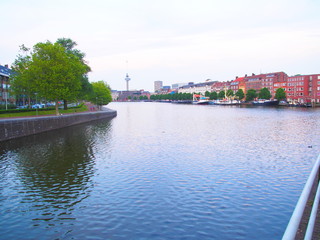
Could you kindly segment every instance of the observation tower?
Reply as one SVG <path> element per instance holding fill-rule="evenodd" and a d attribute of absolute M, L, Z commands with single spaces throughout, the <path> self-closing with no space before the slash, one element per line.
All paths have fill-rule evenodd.
<path fill-rule="evenodd" d="M 126 82 L 126 91 L 129 91 L 129 82 L 131 79 L 128 74 L 127 72 L 125 80 Z"/>

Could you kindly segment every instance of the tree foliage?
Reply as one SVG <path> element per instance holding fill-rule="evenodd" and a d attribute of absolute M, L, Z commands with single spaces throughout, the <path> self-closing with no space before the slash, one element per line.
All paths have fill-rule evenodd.
<path fill-rule="evenodd" d="M 44 43 L 37 43 L 31 52 L 25 56 L 18 56 L 13 65 L 13 69 L 15 73 L 12 79 L 12 85 L 15 92 L 23 93 L 23 90 L 31 94 L 37 93 L 39 97 L 42 97 L 56 102 L 56 113 L 58 116 L 58 100 L 65 99 L 74 99 L 79 93 L 82 88 L 80 78 L 86 73 L 88 69 L 79 58 L 75 55 L 67 52 L 61 44 L 48 41 Z"/>
<path fill-rule="evenodd" d="M 230 97 L 234 96 L 234 94 L 233 90 L 229 89 L 228 89 L 226 93 L 227 98 L 228 97 Z"/>
<path fill-rule="evenodd" d="M 247 92 L 246 96 L 246 100 L 249 101 L 250 101 L 254 100 L 257 96 L 257 94 L 255 89 L 249 89 Z"/>
<path fill-rule="evenodd" d="M 217 92 L 213 91 L 215 92 L 211 92 L 210 95 L 210 100 L 217 100 L 218 99 L 218 95 Z"/>
<path fill-rule="evenodd" d="M 245 95 L 242 89 L 240 89 L 236 92 L 235 96 L 237 96 L 239 100 L 240 100 L 244 99 Z"/>
<path fill-rule="evenodd" d="M 28 71 L 27 70 L 32 60 L 29 53 L 30 49 L 21 44 L 20 48 L 20 52 L 22 52 L 22 54 L 18 54 L 17 58 L 12 65 L 13 74 L 10 77 L 11 89 L 15 95 L 22 95 L 25 97 L 29 97 L 29 98 L 34 95 L 34 91 L 32 87 L 32 85 L 30 81 L 31 77 Z M 29 101 L 29 106 L 30 104 L 30 99 Z"/>
<path fill-rule="evenodd" d="M 85 55 L 86 54 L 80 51 L 81 50 L 76 49 L 77 43 L 69 38 L 58 38 L 56 42 L 63 46 L 67 54 L 69 54 L 73 55 L 80 60 L 86 70 L 84 74 L 78 76 L 81 83 L 81 88 L 78 94 L 77 98 L 84 98 L 82 97 L 88 98 L 90 95 L 92 91 L 92 87 L 88 80 L 87 73 L 91 71 L 90 67 L 89 67 L 84 59 Z M 67 108 L 67 100 L 69 99 L 64 99 L 64 105 L 65 111 Z"/>
<path fill-rule="evenodd" d="M 218 95 L 219 100 L 220 99 L 224 99 L 226 94 L 225 95 L 225 91 L 223 90 L 219 92 Z"/>
<path fill-rule="evenodd" d="M 280 101 L 281 100 L 287 99 L 286 98 L 286 93 L 284 89 L 283 88 L 279 88 L 276 90 L 275 97 L 276 99 Z"/>
<path fill-rule="evenodd" d="M 272 97 L 270 92 L 268 88 L 264 87 L 266 88 L 262 88 L 259 93 L 258 95 L 260 99 L 270 99 Z"/>
<path fill-rule="evenodd" d="M 175 101 L 180 100 L 192 100 L 193 96 L 191 93 L 176 93 L 172 94 L 155 94 L 150 96 L 150 100 L 156 101 L 159 100 L 171 100 Z"/>
<path fill-rule="evenodd" d="M 102 105 L 106 105 L 112 101 L 111 91 L 109 85 L 103 81 L 99 81 L 97 82 L 93 82 L 92 84 L 92 88 L 91 101 L 97 105 L 101 107 Z"/>

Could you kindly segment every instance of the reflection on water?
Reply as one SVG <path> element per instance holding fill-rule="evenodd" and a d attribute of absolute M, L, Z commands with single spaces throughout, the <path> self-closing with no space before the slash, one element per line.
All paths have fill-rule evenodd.
<path fill-rule="evenodd" d="M 13 239 L 22 236 L 21 239 L 171 239 L 258 239 L 280 239 L 309 172 L 319 152 L 320 109 L 252 108 L 181 105 L 154 103 L 112 103 L 109 107 L 118 111 L 117 118 L 78 126 L 7 142 L 0 147 L 0 207 L 2 214 L 0 221 L 1 239 Z"/>
<path fill-rule="evenodd" d="M 1 185 L 1 207 L 5 208 L 8 219 L 2 219 L 1 224 L 1 228 L 4 239 L 13 239 L 28 230 L 32 235 L 25 237 L 32 239 L 42 236 L 44 233 L 35 231 L 32 233 L 34 228 L 30 230 L 31 226 L 35 227 L 40 226 L 46 228 L 67 223 L 76 219 L 73 215 L 73 211 L 77 204 L 81 202 L 89 196 L 93 185 L 92 181 L 92 177 L 96 171 L 95 167 L 93 147 L 97 138 L 102 134 L 107 138 L 110 125 L 110 121 L 105 122 L 99 122 L 94 125 L 76 126 L 68 128 L 1 143 L 1 168 L 0 177 Z M 20 228 L 12 230 L 12 226 L 18 226 Z M 29 224 L 23 224 L 24 221 Z"/>

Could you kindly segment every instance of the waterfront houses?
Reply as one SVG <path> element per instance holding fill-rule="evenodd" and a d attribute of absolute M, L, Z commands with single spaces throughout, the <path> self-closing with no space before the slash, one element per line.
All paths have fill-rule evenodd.
<path fill-rule="evenodd" d="M 202 83 L 190 84 L 178 88 L 178 93 L 199 93 L 203 94 L 207 91 L 214 92 L 226 91 L 230 89 L 235 93 L 241 88 L 245 94 L 249 89 L 253 89 L 259 92 L 263 88 L 267 88 L 270 92 L 273 99 L 278 88 L 282 88 L 285 90 L 287 97 L 287 101 L 299 103 L 320 103 L 320 74 L 301 75 L 289 76 L 283 72 L 272 72 L 274 73 L 253 74 L 249 76 L 237 77 L 234 80 L 222 82 L 218 81 L 207 81 Z"/>

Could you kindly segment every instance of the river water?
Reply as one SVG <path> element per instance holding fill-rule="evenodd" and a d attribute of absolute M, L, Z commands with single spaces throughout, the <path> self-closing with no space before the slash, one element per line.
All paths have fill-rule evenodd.
<path fill-rule="evenodd" d="M 179 105 L 164 103 L 112 103 L 107 106 L 118 111 L 118 116 L 111 120 L 99 121 L 1 143 L 0 148 L 0 239 L 223 239 L 281 239 L 292 212 L 313 165 L 320 151 L 320 109 L 277 108 Z"/>

